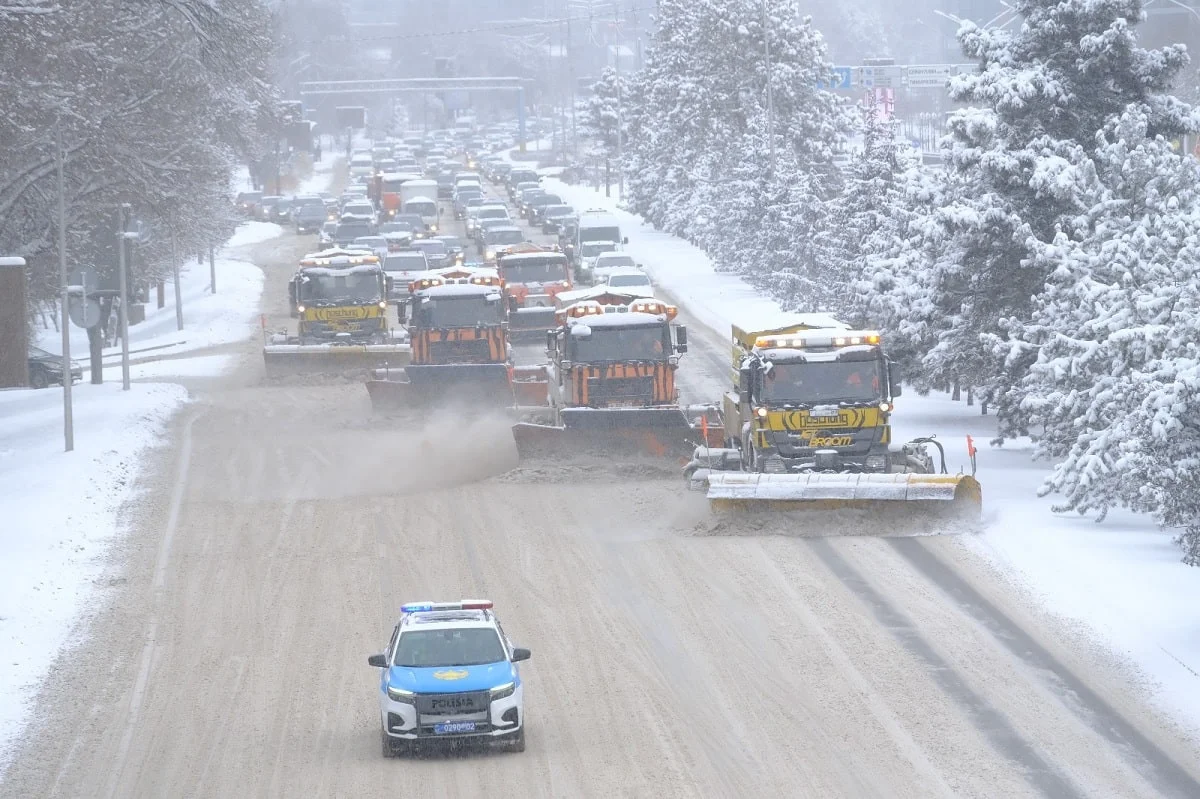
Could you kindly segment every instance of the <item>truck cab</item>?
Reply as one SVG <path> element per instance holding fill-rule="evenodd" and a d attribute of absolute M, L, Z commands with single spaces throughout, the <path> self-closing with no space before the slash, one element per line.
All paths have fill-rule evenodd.
<path fill-rule="evenodd" d="M 893 444 L 890 417 L 895 398 L 901 394 L 901 379 L 883 349 L 881 333 L 873 330 L 854 330 L 838 323 L 838 327 L 808 327 L 802 324 L 768 331 L 734 330 L 734 391 L 725 395 L 723 403 L 725 430 L 741 453 L 746 471 L 772 473 L 823 471 L 852 472 L 904 472 L 917 468 L 928 472 L 928 464 L 908 463 L 914 453 Z"/>

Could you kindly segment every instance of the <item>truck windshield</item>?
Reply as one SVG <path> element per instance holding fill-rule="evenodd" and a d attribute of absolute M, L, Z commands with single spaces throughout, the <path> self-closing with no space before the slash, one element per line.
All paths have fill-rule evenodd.
<path fill-rule="evenodd" d="M 615 251 L 616 245 L 610 241 L 606 241 L 602 243 L 586 243 L 582 245 L 580 252 L 581 256 L 587 258 L 595 257 L 603 253 Z"/>
<path fill-rule="evenodd" d="M 424 298 L 420 306 L 420 325 L 430 328 L 445 328 L 487 326 L 498 325 L 502 320 L 502 306 L 498 295 L 491 295 L 497 298 L 489 302 L 481 296 Z"/>
<path fill-rule="evenodd" d="M 487 233 L 485 238 L 487 244 L 507 245 L 516 244 L 521 244 L 524 240 L 524 234 L 519 230 L 495 230 Z"/>
<path fill-rule="evenodd" d="M 408 214 L 416 214 L 422 216 L 437 216 L 437 206 L 433 201 L 427 200 L 414 200 L 404 204 L 404 212 Z"/>
<path fill-rule="evenodd" d="M 666 342 L 667 329 L 665 325 L 659 325 L 624 328 L 598 327 L 592 329 L 591 335 L 587 337 L 572 337 L 575 350 L 573 360 L 583 363 L 641 361 L 655 361 L 666 360 L 670 354 Z"/>
<path fill-rule="evenodd" d="M 539 283 L 565 281 L 567 277 L 567 265 L 565 259 L 558 260 L 505 263 L 503 259 L 500 266 L 501 276 L 506 282 L 517 284 L 540 282 Z"/>
<path fill-rule="evenodd" d="M 579 238 L 581 243 L 590 241 L 605 242 L 618 242 L 621 240 L 619 227 L 613 226 L 606 227 L 579 227 Z"/>
<path fill-rule="evenodd" d="M 460 667 L 496 663 L 507 660 L 504 648 L 495 630 L 485 627 L 431 630 L 414 630 L 401 633 L 393 661 L 394 666 L 409 668 Z"/>
<path fill-rule="evenodd" d="M 763 380 L 762 400 L 769 402 L 792 402 L 805 405 L 832 404 L 839 402 L 878 402 L 882 397 L 880 365 L 876 360 L 866 361 L 849 361 L 789 363 L 776 363 Z"/>
<path fill-rule="evenodd" d="M 370 272 L 355 272 L 345 275 L 317 274 L 305 274 L 301 282 L 301 298 L 308 303 L 318 306 L 342 303 L 366 304 L 383 300 L 381 280 L 378 273 Z"/>

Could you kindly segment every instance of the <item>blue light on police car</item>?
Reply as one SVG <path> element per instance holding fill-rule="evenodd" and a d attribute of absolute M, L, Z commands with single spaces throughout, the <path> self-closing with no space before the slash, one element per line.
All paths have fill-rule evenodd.
<path fill-rule="evenodd" d="M 433 610 L 433 603 L 410 603 L 402 605 L 401 609 L 401 613 L 424 612 Z"/>

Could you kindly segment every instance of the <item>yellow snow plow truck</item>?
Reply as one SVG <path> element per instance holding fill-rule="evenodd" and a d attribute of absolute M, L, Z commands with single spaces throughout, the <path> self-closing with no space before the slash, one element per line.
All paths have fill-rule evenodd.
<path fill-rule="evenodd" d="M 362 251 L 332 249 L 308 255 L 300 262 L 299 269 L 289 283 L 289 298 L 293 315 L 297 320 L 297 334 L 293 336 L 286 332 L 270 333 L 264 348 L 264 361 L 269 375 L 305 373 L 353 373 L 371 369 L 380 363 L 402 364 L 408 361 L 409 345 L 402 339 L 395 339 L 387 318 L 388 279 L 376 255 Z"/>
<path fill-rule="evenodd" d="M 973 474 L 947 474 L 943 444 L 931 437 L 895 444 L 890 421 L 902 385 L 885 352 L 879 331 L 853 329 L 824 314 L 790 314 L 769 326 L 733 327 L 733 390 L 725 395 L 720 408 L 724 448 L 697 448 L 685 471 L 690 488 L 705 490 L 713 509 L 817 509 L 870 508 L 902 502 L 939 516 L 944 512 L 955 518 L 978 518 L 981 512 L 981 488 L 974 476 L 974 450 L 968 445 Z"/>

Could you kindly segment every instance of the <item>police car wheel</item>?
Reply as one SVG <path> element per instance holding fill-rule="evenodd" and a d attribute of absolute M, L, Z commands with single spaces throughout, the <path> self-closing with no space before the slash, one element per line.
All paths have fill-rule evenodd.
<path fill-rule="evenodd" d="M 393 748 L 388 735 L 381 730 L 380 734 L 381 738 L 381 753 L 383 757 L 389 759 L 397 757 L 397 752 Z"/>
<path fill-rule="evenodd" d="M 525 729 L 523 726 L 515 737 L 508 745 L 508 751 L 515 753 L 519 753 L 524 752 L 526 748 L 525 735 Z"/>

